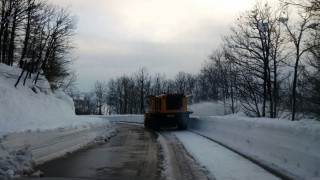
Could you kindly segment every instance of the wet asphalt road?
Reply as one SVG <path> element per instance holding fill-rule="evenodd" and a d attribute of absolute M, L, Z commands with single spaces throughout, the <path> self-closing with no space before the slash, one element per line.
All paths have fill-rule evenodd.
<path fill-rule="evenodd" d="M 100 145 L 96 145 L 69 155 L 65 158 L 51 161 L 36 168 L 42 171 L 44 174 L 43 178 L 50 179 L 52 178 L 65 179 L 77 178 L 92 179 L 146 179 L 150 180 L 159 178 L 159 165 L 160 161 L 158 148 L 156 144 L 156 135 L 150 131 L 147 131 L 141 126 L 126 124 L 118 124 L 119 128 L 119 133 L 114 137 L 110 139 L 107 143 Z"/>

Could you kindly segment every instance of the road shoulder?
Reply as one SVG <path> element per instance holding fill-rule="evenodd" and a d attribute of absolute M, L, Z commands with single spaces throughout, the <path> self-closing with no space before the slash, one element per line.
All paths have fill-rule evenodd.
<path fill-rule="evenodd" d="M 181 179 L 185 180 L 202 179 L 213 179 L 205 168 L 201 166 L 195 158 L 188 152 L 184 146 L 174 135 L 167 131 L 159 131 L 158 134 L 158 141 L 161 146 L 161 153 L 163 157 L 162 170 L 160 179 L 162 180 Z"/>

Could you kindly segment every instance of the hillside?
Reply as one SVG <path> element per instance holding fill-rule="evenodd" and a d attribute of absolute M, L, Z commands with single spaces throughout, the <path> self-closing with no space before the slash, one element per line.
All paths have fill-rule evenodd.
<path fill-rule="evenodd" d="M 40 77 L 40 81 L 36 86 L 32 84 L 33 75 L 27 79 L 25 86 L 23 86 L 23 80 L 15 89 L 14 85 L 22 69 L 15 67 L 11 67 L 0 63 L 0 179 L 4 179 L 18 177 L 23 174 L 28 174 L 33 173 L 33 167 L 34 163 L 42 163 L 79 149 L 90 143 L 103 142 L 116 134 L 116 126 L 108 120 L 89 116 L 81 117 L 75 115 L 73 102 L 71 98 L 61 91 L 52 92 L 49 87 L 49 84 L 44 77 Z"/>
<path fill-rule="evenodd" d="M 1 91 L 0 100 L 0 135 L 14 132 L 35 131 L 52 129 L 66 127 L 87 126 L 93 123 L 97 123 L 97 121 L 88 120 L 88 118 L 81 118 L 76 116 L 74 112 L 74 105 L 72 99 L 64 93 L 60 91 L 52 92 L 46 79 L 42 76 L 35 87 L 32 82 L 33 78 L 27 79 L 25 87 L 22 80 L 15 89 L 14 85 L 22 70 L 16 67 L 11 67 L 4 64 L 0 64 L 0 93 Z"/>

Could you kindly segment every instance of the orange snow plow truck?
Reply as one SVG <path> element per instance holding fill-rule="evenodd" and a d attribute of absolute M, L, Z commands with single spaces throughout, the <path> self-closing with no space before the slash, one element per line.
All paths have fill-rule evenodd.
<path fill-rule="evenodd" d="M 146 128 L 150 128 L 154 130 L 159 130 L 161 126 L 171 127 L 175 127 L 179 129 L 187 129 L 189 121 L 189 115 L 193 112 L 187 110 L 187 98 L 193 95 L 175 94 L 167 94 L 163 94 L 158 96 L 150 95 L 150 106 L 148 112 L 146 112 L 144 119 L 144 125 Z"/>

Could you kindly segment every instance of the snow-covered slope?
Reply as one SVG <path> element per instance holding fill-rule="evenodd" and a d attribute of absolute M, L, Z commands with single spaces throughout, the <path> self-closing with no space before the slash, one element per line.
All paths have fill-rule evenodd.
<path fill-rule="evenodd" d="M 11 67 L 4 64 L 0 63 L 0 136 L 8 133 L 17 132 L 52 129 L 63 127 L 73 127 L 85 125 L 89 125 L 92 123 L 90 120 L 77 118 L 74 112 L 74 105 L 72 99 L 61 91 L 52 92 L 49 87 L 49 83 L 42 76 L 36 86 L 32 85 L 32 79 L 27 79 L 25 87 L 23 84 L 23 78 L 15 89 L 14 85 L 22 70 L 16 67 Z"/>
<path fill-rule="evenodd" d="M 21 69 L 0 63 L 0 179 L 4 179 L 14 177 L 18 174 L 32 173 L 32 163 L 41 163 L 46 161 L 76 150 L 92 142 L 99 142 L 107 140 L 116 133 L 116 126 L 108 120 L 95 117 L 81 117 L 75 115 L 73 102 L 71 98 L 61 91 L 51 92 L 49 84 L 43 76 L 39 79 L 37 85 L 33 85 L 32 80 L 35 75 L 33 73 L 30 79 L 28 78 L 24 87 L 23 84 L 24 76 L 16 88 L 14 86 L 21 71 Z"/>

